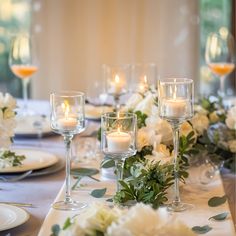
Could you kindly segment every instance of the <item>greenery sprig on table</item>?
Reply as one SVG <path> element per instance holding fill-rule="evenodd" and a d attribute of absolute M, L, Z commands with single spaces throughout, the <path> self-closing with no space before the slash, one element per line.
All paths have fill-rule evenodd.
<path fill-rule="evenodd" d="M 23 155 L 18 155 L 14 152 L 9 150 L 5 150 L 1 152 L 0 153 L 0 168 L 19 166 L 22 165 L 22 161 L 25 160 L 26 157 Z"/>

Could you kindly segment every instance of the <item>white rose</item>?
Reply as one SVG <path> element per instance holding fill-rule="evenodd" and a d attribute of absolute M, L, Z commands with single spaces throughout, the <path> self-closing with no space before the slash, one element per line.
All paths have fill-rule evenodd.
<path fill-rule="evenodd" d="M 143 100 L 143 96 L 141 94 L 137 93 L 136 93 L 132 95 L 128 100 L 126 104 L 124 109 L 126 110 L 130 110 L 131 108 L 133 111 L 138 104 L 139 103 Z"/>
<path fill-rule="evenodd" d="M 12 109 L 8 108 L 7 107 L 4 111 L 3 116 L 4 119 L 9 119 L 15 117 L 15 113 Z"/>
<path fill-rule="evenodd" d="M 234 153 L 236 153 L 236 140 L 231 140 L 229 141 L 228 142 L 228 146 L 230 151 Z"/>
<path fill-rule="evenodd" d="M 159 120 L 158 124 L 157 124 L 155 129 L 157 134 L 161 135 L 162 137 L 161 141 L 162 143 L 167 145 L 172 143 L 173 138 L 173 134 L 171 126 L 166 120 L 163 120 L 159 119 Z"/>
<path fill-rule="evenodd" d="M 0 109 L 1 111 L 1 107 L 2 109 L 5 105 L 3 93 L 0 92 Z"/>
<path fill-rule="evenodd" d="M 141 151 L 144 146 L 147 146 L 152 145 L 151 142 L 151 138 L 153 137 L 154 133 L 154 131 L 152 131 L 146 127 L 142 127 L 144 128 L 139 129 L 137 133 L 137 150 L 140 151 Z"/>
<path fill-rule="evenodd" d="M 8 93 L 6 93 L 4 99 L 4 103 L 6 108 L 7 107 L 11 109 L 15 109 L 16 107 L 16 100 Z"/>
<path fill-rule="evenodd" d="M 219 121 L 219 117 L 216 111 L 213 112 L 209 114 L 209 118 L 211 122 L 211 123 L 215 123 Z"/>
<path fill-rule="evenodd" d="M 208 111 L 201 106 L 199 105 L 194 105 L 194 110 L 195 112 L 200 114 L 207 115 L 208 113 Z"/>
<path fill-rule="evenodd" d="M 228 111 L 227 116 L 227 117 L 225 121 L 227 126 L 228 126 L 229 129 L 233 129 L 236 130 L 236 106 L 231 107 Z"/>
<path fill-rule="evenodd" d="M 166 145 L 162 144 L 159 144 L 155 146 L 152 154 L 154 155 L 150 156 L 152 155 L 146 156 L 145 157 L 145 158 L 151 161 L 157 162 L 160 161 L 160 164 L 164 164 L 168 162 L 171 162 L 172 160 L 171 154 L 169 149 L 168 149 Z"/>
<path fill-rule="evenodd" d="M 193 128 L 197 131 L 198 135 L 202 135 L 205 129 L 206 131 L 209 125 L 209 120 L 207 116 L 202 114 L 195 114 L 193 118 L 191 119 L 191 123 L 193 126 Z"/>
<path fill-rule="evenodd" d="M 140 111 L 148 116 L 150 116 L 152 112 L 152 107 L 155 106 L 154 103 L 154 98 L 152 93 L 150 93 L 139 103 L 138 103 L 134 110 L 135 111 Z"/>

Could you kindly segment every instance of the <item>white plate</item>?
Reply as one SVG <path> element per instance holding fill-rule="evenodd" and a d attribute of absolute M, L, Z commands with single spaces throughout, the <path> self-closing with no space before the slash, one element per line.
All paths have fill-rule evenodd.
<path fill-rule="evenodd" d="M 35 122 L 40 122 L 42 126 L 42 135 L 44 135 L 52 132 L 50 125 L 50 121 L 48 117 L 42 118 L 42 117 L 38 115 L 33 115 L 35 116 L 30 116 L 24 117 L 16 116 L 17 125 L 15 129 L 15 135 L 18 136 L 37 136 L 40 128 L 36 128 L 39 127 L 34 124 L 38 124 Z"/>
<path fill-rule="evenodd" d="M 14 149 L 13 151 L 20 155 L 25 155 L 26 157 L 27 158 L 23 161 L 21 166 L 9 167 L 4 168 L 0 169 L 0 173 L 8 173 L 23 172 L 25 171 L 39 169 L 47 167 L 52 165 L 58 162 L 58 158 L 54 154 L 46 152 L 36 150 L 26 149 Z"/>
<path fill-rule="evenodd" d="M 106 112 L 112 112 L 113 110 L 114 109 L 110 106 L 95 106 L 90 104 L 86 104 L 85 107 L 85 117 L 88 119 L 100 120 L 101 119 L 101 115 Z"/>
<path fill-rule="evenodd" d="M 0 204 L 0 231 L 1 231 L 13 228 L 20 225 L 24 223 L 29 219 L 29 215 L 26 211 L 21 208 L 15 206 L 3 204 Z"/>

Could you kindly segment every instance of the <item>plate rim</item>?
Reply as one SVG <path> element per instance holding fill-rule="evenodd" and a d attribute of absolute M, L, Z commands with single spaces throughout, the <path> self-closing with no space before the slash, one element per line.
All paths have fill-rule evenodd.
<path fill-rule="evenodd" d="M 3 228 L 2 229 L 0 225 L 0 232 L 3 231 L 10 229 L 12 229 L 25 223 L 29 220 L 30 216 L 30 215 L 25 209 L 15 206 L 7 204 L 1 203 L 0 202 L 0 207 L 3 206 L 13 211 L 14 211 L 14 212 L 17 216 L 18 217 L 14 222 L 10 224 L 10 228 L 9 225 L 7 228 L 7 226 Z M 17 219 L 18 219 L 19 222 L 17 223 L 16 224 Z"/>
<path fill-rule="evenodd" d="M 40 166 L 36 166 L 32 168 L 32 166 L 30 166 L 27 168 L 21 169 L 22 166 L 11 167 L 5 168 L 0 168 L 0 174 L 12 173 L 16 173 L 25 172 L 31 170 L 35 170 L 42 169 L 48 167 L 49 167 L 55 164 L 59 161 L 59 157 L 55 154 L 51 152 L 39 150 L 38 149 L 26 148 L 14 148 L 10 149 L 13 151 L 17 150 L 28 151 L 39 152 L 49 154 L 53 156 L 54 156 L 55 160 L 50 162 L 48 165 L 48 163 L 44 163 L 46 164 Z M 14 168 L 10 170 L 9 169 L 9 168 Z"/>

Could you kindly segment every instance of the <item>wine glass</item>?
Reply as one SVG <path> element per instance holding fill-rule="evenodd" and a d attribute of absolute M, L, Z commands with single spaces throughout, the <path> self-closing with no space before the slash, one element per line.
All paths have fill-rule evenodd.
<path fill-rule="evenodd" d="M 193 116 L 193 97 L 194 93 L 193 86 L 193 82 L 191 79 L 183 78 L 171 78 L 167 79 L 158 81 L 158 106 L 159 116 L 163 119 L 167 120 L 171 124 L 173 131 L 174 155 L 174 174 L 175 178 L 174 183 L 174 198 L 171 205 L 168 206 L 168 210 L 178 212 L 183 211 L 191 207 L 191 204 L 182 203 L 180 199 L 179 186 L 179 179 L 178 175 L 179 169 L 178 159 L 179 143 L 179 131 L 181 124 L 185 121 L 189 119 Z"/>
<path fill-rule="evenodd" d="M 117 177 L 117 191 L 121 190 L 120 189 L 119 180 L 123 180 L 123 166 L 125 158 L 132 156 L 136 154 L 136 141 L 137 119 L 136 114 L 132 113 L 125 113 L 109 112 L 102 115 L 101 120 L 101 147 L 102 151 L 105 155 L 114 159 L 115 160 Z"/>
<path fill-rule="evenodd" d="M 233 71 L 235 66 L 234 62 L 235 58 L 234 39 L 232 35 L 227 31 L 229 30 L 221 30 L 220 33 L 211 33 L 207 38 L 205 54 L 205 59 L 207 64 L 211 70 L 215 75 L 219 76 L 220 80 L 220 89 L 217 93 L 222 97 L 226 96 L 225 95 L 225 78 Z"/>
<path fill-rule="evenodd" d="M 28 99 L 28 91 L 27 89 L 29 81 L 31 77 L 38 69 L 38 65 L 36 55 L 35 45 L 32 37 L 26 34 L 19 34 L 12 39 L 10 51 L 9 56 L 9 65 L 11 69 L 11 70 L 14 74 L 16 76 L 22 80 L 23 93 L 23 97 L 24 103 L 22 112 L 23 116 L 26 116 L 30 114 L 27 103 Z"/>
<path fill-rule="evenodd" d="M 128 82 L 130 78 L 130 65 L 103 65 L 103 73 L 105 84 L 105 90 L 107 94 L 113 96 L 115 104 L 114 105 L 115 110 L 118 111 L 120 110 L 120 97 L 128 92 Z"/>
<path fill-rule="evenodd" d="M 140 63 L 136 64 L 131 65 L 131 91 L 133 92 L 137 92 L 142 93 L 142 94 L 146 92 L 150 89 L 154 90 L 155 88 L 157 77 L 157 71 L 156 64 L 152 63 L 147 63 L 143 64 Z"/>
<path fill-rule="evenodd" d="M 73 138 L 75 134 L 81 133 L 85 128 L 85 124 L 84 105 L 85 101 L 84 94 L 80 92 L 68 91 L 58 93 L 53 93 L 50 95 L 51 113 L 51 127 L 53 131 L 62 135 L 63 136 L 66 149 L 66 186 L 65 197 L 64 201 L 60 201 L 53 204 L 53 208 L 61 210 L 77 210 L 82 208 L 86 206 L 86 204 L 82 203 L 72 200 L 70 193 L 70 170 L 71 148 L 71 143 Z"/>

